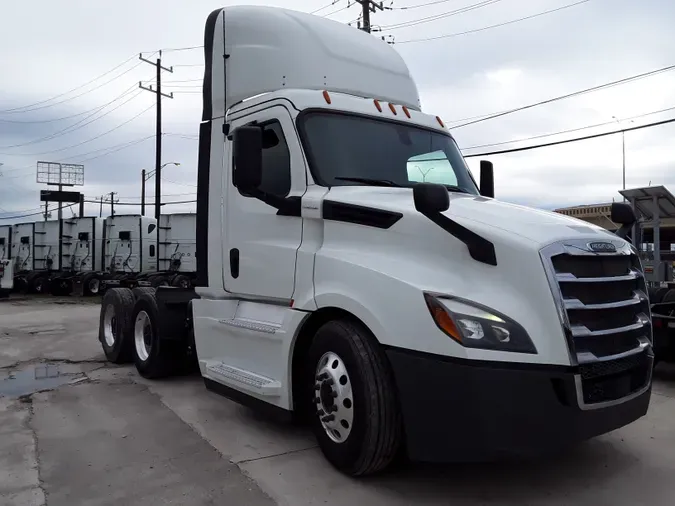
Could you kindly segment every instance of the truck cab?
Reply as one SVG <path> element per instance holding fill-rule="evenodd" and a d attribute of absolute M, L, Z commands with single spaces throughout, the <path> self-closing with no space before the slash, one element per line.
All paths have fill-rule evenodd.
<path fill-rule="evenodd" d="M 203 122 L 200 126 L 197 217 L 197 274 L 195 292 L 185 293 L 187 336 L 207 388 L 282 416 L 297 414 L 309 420 L 326 459 L 345 473 L 356 476 L 383 470 L 403 448 L 412 459 L 427 461 L 471 461 L 540 453 L 614 430 L 645 415 L 650 404 L 652 359 L 650 310 L 640 261 L 630 243 L 601 229 L 568 217 L 495 200 L 491 163 L 482 163 L 480 181 L 471 173 L 455 141 L 440 117 L 422 112 L 417 87 L 400 55 L 385 42 L 340 23 L 285 9 L 236 6 L 213 11 L 206 24 Z M 181 339 L 175 320 L 181 290 L 157 290 L 155 295 L 141 294 L 130 314 L 135 365 L 148 378 L 168 374 L 168 354 Z M 123 305 L 124 294 L 101 309 Z M 100 340 L 108 335 L 102 322 Z"/>

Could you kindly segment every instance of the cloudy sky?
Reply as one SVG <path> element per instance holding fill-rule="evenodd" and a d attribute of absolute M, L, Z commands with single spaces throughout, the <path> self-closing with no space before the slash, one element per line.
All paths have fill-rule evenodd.
<path fill-rule="evenodd" d="M 201 111 L 200 81 L 203 70 L 203 50 L 169 50 L 202 45 L 205 19 L 213 9 L 230 4 L 266 4 L 313 12 L 347 24 L 359 18 L 360 6 L 341 0 L 328 7 L 329 0 L 191 0 L 118 0 L 112 3 L 93 0 L 28 0 L 3 6 L 0 27 L 0 217 L 35 212 L 39 206 L 35 169 L 38 160 L 85 164 L 84 194 L 91 200 L 113 190 L 122 202 L 140 202 L 140 169 L 154 167 L 154 95 L 138 89 L 138 81 L 152 82 L 155 68 L 137 59 L 163 48 L 163 64 L 175 70 L 163 75 L 166 91 L 174 91 L 174 100 L 163 100 L 163 161 L 182 164 L 164 169 L 163 192 L 165 201 L 192 200 L 196 190 L 197 134 Z M 675 64 L 675 2 L 665 0 L 396 0 L 383 3 L 391 8 L 373 15 L 374 36 L 386 35 L 407 62 L 418 83 L 424 111 L 443 117 L 466 155 L 518 147 L 603 132 L 675 117 L 675 70 L 459 128 L 451 127 L 482 117 Z M 497 195 L 500 199 L 549 209 L 566 205 L 612 201 L 622 184 L 621 134 L 592 140 L 489 157 L 495 165 Z M 627 187 L 666 184 L 675 189 L 675 124 L 626 133 Z M 164 208 L 175 212 L 195 209 L 191 203 Z M 87 214 L 99 213 L 97 204 L 87 204 Z M 580 4 L 536 17 L 542 12 L 574 4 Z M 468 158 L 474 172 L 480 158 Z M 138 212 L 138 206 L 125 206 L 124 212 Z M 148 196 L 155 194 L 151 180 Z"/>

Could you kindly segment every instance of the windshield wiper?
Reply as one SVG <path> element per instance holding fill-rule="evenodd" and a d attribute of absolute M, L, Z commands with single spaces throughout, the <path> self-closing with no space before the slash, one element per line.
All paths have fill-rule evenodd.
<path fill-rule="evenodd" d="M 470 192 L 463 188 L 457 186 L 451 185 L 444 185 L 449 191 L 453 191 L 463 193 L 470 193 Z"/>
<path fill-rule="evenodd" d="M 401 187 L 404 186 L 393 181 L 384 179 L 376 179 L 357 177 L 335 177 L 334 179 L 338 180 L 354 182 L 362 183 L 373 186 Z"/>

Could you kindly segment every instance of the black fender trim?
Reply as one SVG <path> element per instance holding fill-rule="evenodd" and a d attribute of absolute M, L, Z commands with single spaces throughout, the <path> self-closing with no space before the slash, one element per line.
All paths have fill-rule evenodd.
<path fill-rule="evenodd" d="M 339 202 L 328 200 L 324 200 L 322 214 L 324 219 L 328 220 L 337 221 L 384 229 L 390 228 L 403 217 L 402 213 L 386 210 L 346 203 Z"/>
<path fill-rule="evenodd" d="M 493 243 L 444 215 L 440 213 L 426 212 L 422 212 L 423 215 L 448 233 L 464 243 L 467 247 L 472 258 L 477 261 L 488 265 L 497 266 L 496 252 Z"/>

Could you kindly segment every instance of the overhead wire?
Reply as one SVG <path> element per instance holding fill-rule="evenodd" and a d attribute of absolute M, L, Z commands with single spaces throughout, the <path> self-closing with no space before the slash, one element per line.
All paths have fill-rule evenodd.
<path fill-rule="evenodd" d="M 30 112 L 47 108 L 62 104 L 74 100 L 99 89 L 127 74 L 142 64 L 144 62 L 140 62 L 135 65 L 101 84 L 91 89 L 60 101 L 28 109 L 18 110 L 10 110 L 0 111 L 0 113 L 14 114 Z"/>
<path fill-rule="evenodd" d="M 527 20 L 535 18 L 563 10 L 589 2 L 591 0 L 581 0 L 576 2 L 559 7 L 547 10 L 528 16 L 521 17 L 516 19 L 479 28 L 475 29 L 435 36 L 397 41 L 396 44 L 402 44 L 424 42 L 450 38 L 484 31 L 505 26 Z"/>
<path fill-rule="evenodd" d="M 135 86 L 132 86 L 112 100 L 100 107 L 89 115 L 63 129 L 43 137 L 22 143 L 12 145 L 0 146 L 0 149 L 12 149 L 17 147 L 21 147 L 46 141 L 51 140 L 78 130 L 104 117 L 113 112 L 140 95 L 141 91 L 138 91 L 129 98 L 120 104 L 90 121 L 87 121 L 108 106 L 132 93 Z"/>
<path fill-rule="evenodd" d="M 495 113 L 490 113 L 467 122 L 452 126 L 451 129 L 456 129 L 504 116 L 543 105 L 569 98 L 624 84 L 649 77 L 675 69 L 675 65 L 670 65 L 654 70 L 637 74 L 617 80 L 551 98 L 523 106 Z M 470 118 L 463 118 L 465 119 L 451 120 L 449 122 L 463 121 Z"/>
<path fill-rule="evenodd" d="M 408 6 L 398 7 L 391 6 L 383 7 L 386 10 L 410 10 L 439 4 L 446 3 L 450 1 L 456 1 L 454 0 L 437 0 L 433 1 L 420 4 Z"/>
<path fill-rule="evenodd" d="M 315 10 L 310 12 L 309 14 L 315 14 L 319 12 L 340 2 L 340 0 L 334 0 L 329 3 Z"/>
<path fill-rule="evenodd" d="M 559 145 L 593 139 L 637 130 L 659 126 L 672 123 L 675 123 L 675 118 L 668 119 L 632 127 L 629 127 L 611 131 L 579 137 L 546 143 L 534 145 L 518 148 L 514 148 L 502 150 L 464 155 L 465 158 L 489 156 L 519 152 Z"/>
<path fill-rule="evenodd" d="M 563 130 L 551 133 L 538 135 L 506 141 L 471 146 L 463 148 L 463 150 L 475 149 L 505 145 L 523 142 L 570 133 L 596 128 L 613 124 L 617 124 L 617 120 L 613 120 L 586 126 Z M 630 121 L 647 116 L 675 110 L 675 106 L 670 107 L 633 116 L 624 118 L 620 121 Z"/>
<path fill-rule="evenodd" d="M 49 154 L 64 151 L 87 143 L 97 139 L 114 131 L 136 119 L 154 107 L 155 107 L 155 102 L 148 107 L 136 115 L 111 129 L 104 132 L 96 136 L 76 144 L 75 144 L 57 149 L 41 152 L 26 153 L 16 154 L 13 156 L 29 156 Z"/>
<path fill-rule="evenodd" d="M 377 32 L 378 31 L 388 31 L 415 26 L 454 16 L 475 10 L 495 4 L 503 0 L 483 0 L 481 1 L 467 6 L 443 13 L 425 17 L 414 20 L 386 25 L 379 25 Z"/>
<path fill-rule="evenodd" d="M 9 109 L 0 110 L 0 113 L 15 111 L 21 109 L 31 108 L 34 106 L 46 103 L 60 97 L 67 95 L 84 87 L 113 72 L 135 58 L 137 55 L 133 55 L 111 69 L 99 75 L 87 82 L 74 88 L 62 93 L 58 94 L 47 99 L 24 106 L 17 107 Z"/>

